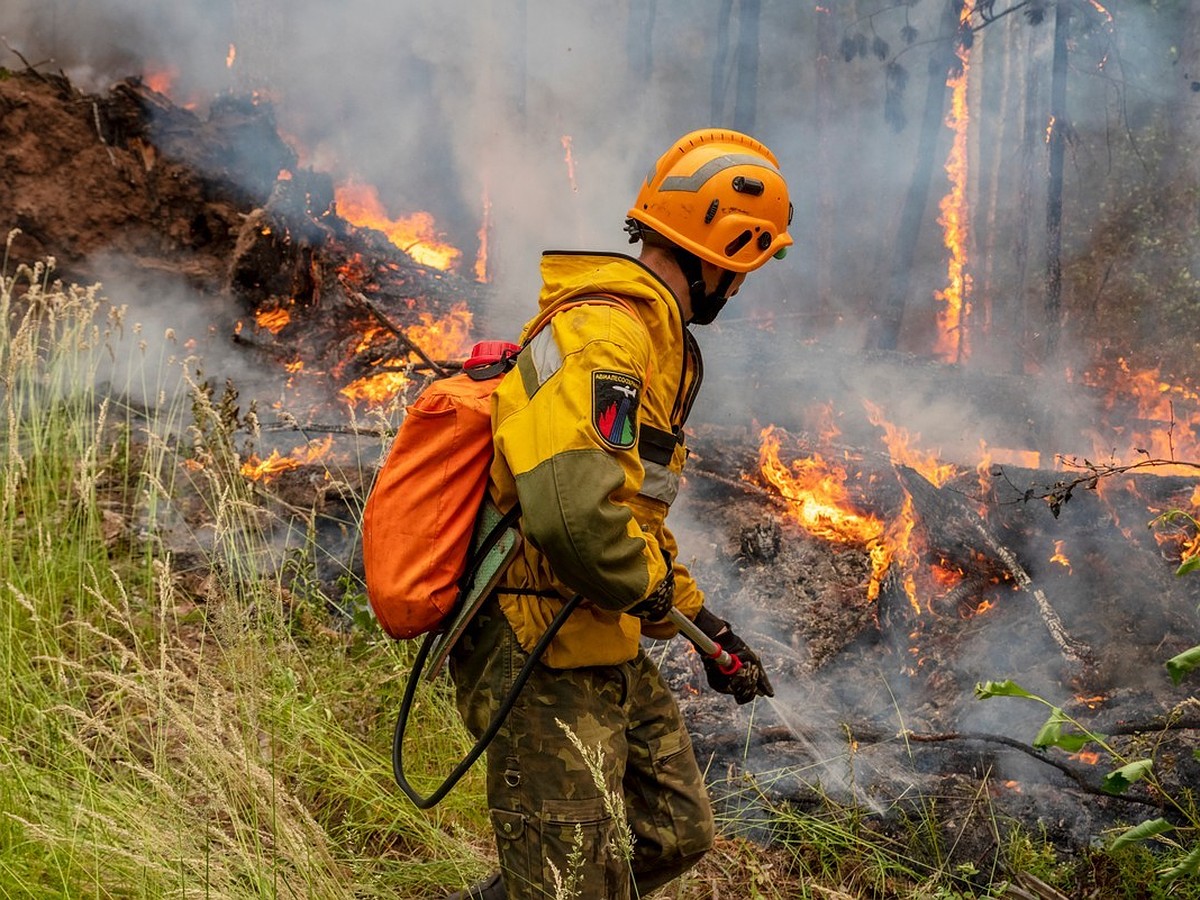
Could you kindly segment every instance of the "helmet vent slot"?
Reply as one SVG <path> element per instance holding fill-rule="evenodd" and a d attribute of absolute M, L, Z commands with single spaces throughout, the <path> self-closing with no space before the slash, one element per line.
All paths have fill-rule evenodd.
<path fill-rule="evenodd" d="M 708 207 L 704 220 L 705 224 L 710 224 L 714 218 L 719 208 L 719 199 L 714 199 Z"/>
<path fill-rule="evenodd" d="M 725 255 L 731 257 L 733 256 L 750 242 L 752 235 L 751 231 L 745 230 L 725 246 Z"/>

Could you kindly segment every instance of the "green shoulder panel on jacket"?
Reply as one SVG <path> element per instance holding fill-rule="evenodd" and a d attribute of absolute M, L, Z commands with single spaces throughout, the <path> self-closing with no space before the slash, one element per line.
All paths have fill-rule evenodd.
<path fill-rule="evenodd" d="M 558 453 L 516 479 L 522 502 L 527 537 L 552 561 L 556 575 L 571 588 L 604 607 L 617 610 L 626 608 L 648 594 L 650 574 L 645 562 L 647 543 L 627 507 L 613 504 L 607 498 L 625 482 L 622 467 L 605 451 L 584 449 Z"/>

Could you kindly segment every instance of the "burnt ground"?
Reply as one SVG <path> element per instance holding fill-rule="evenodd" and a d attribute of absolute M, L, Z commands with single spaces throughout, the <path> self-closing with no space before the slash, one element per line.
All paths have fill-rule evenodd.
<path fill-rule="evenodd" d="M 932 556 L 918 572 L 892 572 L 874 601 L 866 598 L 870 566 L 864 547 L 832 544 L 805 534 L 755 476 L 758 435 L 742 421 L 694 428 L 692 463 L 671 523 L 712 607 L 760 651 L 777 691 L 775 701 L 741 708 L 705 689 L 698 657 L 680 640 L 651 646 L 677 693 L 717 793 L 747 814 L 767 799 L 813 813 L 851 804 L 900 841 L 936 807 L 937 840 L 952 858 L 984 862 L 1010 822 L 1039 829 L 1065 850 L 1084 848 L 1106 829 L 1159 814 L 1159 800 L 1137 785 L 1125 798 L 1107 798 L 1096 788 L 1107 763 L 1029 747 L 1048 710 L 1014 698 L 974 699 L 976 682 L 1011 678 L 1110 738 L 1133 758 L 1153 750 L 1169 787 L 1200 784 L 1200 766 L 1191 754 L 1200 713 L 1188 685 L 1172 685 L 1162 662 L 1198 642 L 1200 577 L 1175 579 L 1178 546 L 1161 548 L 1146 525 L 1156 510 L 1186 505 L 1194 480 L 1123 475 L 1115 492 L 1077 491 L 1056 518 L 1037 494 L 1063 473 L 1010 469 L 983 486 L 972 472 L 947 486 L 951 494 L 982 513 L 992 533 L 1013 553 L 1073 639 L 1089 650 L 1085 665 L 1064 655 L 1029 589 L 1020 587 L 969 529 L 955 524 L 953 500 L 917 527 L 943 543 L 956 541 L 967 576 L 951 589 L 931 579 Z M 102 97 L 85 96 L 57 76 L 2 71 L 0 75 L 0 207 L 20 233 L 10 253 L 17 262 L 55 256 L 60 277 L 86 284 L 119 269 L 124 291 L 160 291 L 164 278 L 182 286 L 226 359 L 238 359 L 243 394 L 287 395 L 292 423 L 329 422 L 339 452 L 370 461 L 329 399 L 344 384 L 396 350 L 395 344 L 353 349 L 379 311 L 399 322 L 419 311 L 439 312 L 455 299 L 485 305 L 486 289 L 467 280 L 421 268 L 377 235 L 337 219 L 328 177 L 295 169 L 295 155 L 278 136 L 268 107 L 223 97 L 202 115 L 181 108 L 132 79 Z M 331 586 L 345 568 L 357 569 L 355 519 L 372 472 L 361 462 L 341 469 L 331 483 L 323 463 L 302 466 L 261 485 L 258 495 L 285 523 L 287 509 L 312 514 L 331 565 L 320 573 Z M 905 492 L 879 445 L 855 435 L 858 502 L 887 521 L 898 514 Z M 288 308 L 292 323 L 275 332 L 237 328 L 255 310 Z M 206 589 L 201 555 L 182 543 L 177 552 L 197 562 L 181 587 L 200 602 Z M 877 358 L 875 374 L 911 381 L 911 364 Z M 298 392 L 281 367 L 298 359 L 313 372 Z M 283 450 L 309 433 L 281 418 Z M 921 608 L 914 611 L 900 584 L 906 574 L 915 580 Z M 1058 540 L 1069 549 L 1070 567 L 1048 561 Z M 731 405 L 719 382 L 705 390 L 720 409 Z M 1005 384 L 980 377 L 990 407 Z M 798 427 L 784 404 L 775 403 L 777 424 Z M 1041 412 L 1021 410 L 1010 421 L 1032 423 Z"/>
<path fill-rule="evenodd" d="M 1146 527 L 1148 504 L 1185 506 L 1195 481 L 1144 475 L 1107 500 L 1093 492 L 1075 496 L 1055 518 L 1042 500 L 1023 501 L 1015 486 L 1047 485 L 1063 473 L 1009 470 L 984 494 L 974 473 L 948 485 L 973 504 L 984 499 L 996 533 L 1017 555 L 1072 637 L 1091 652 L 1083 665 L 1068 658 L 1051 636 L 1031 593 L 979 562 L 991 575 L 945 587 L 915 572 L 921 611 L 914 611 L 893 571 L 876 601 L 866 599 L 870 568 L 864 547 L 834 546 L 806 535 L 752 484 L 739 491 L 737 481 L 757 468 L 749 453 L 737 454 L 718 430 L 698 429 L 700 459 L 723 459 L 722 472 L 694 472 L 680 501 L 682 545 L 702 548 L 691 563 L 713 606 L 762 654 L 776 688 L 776 702 L 742 709 L 706 694 L 699 658 L 678 640 L 664 651 L 664 662 L 696 737 L 697 751 L 725 780 L 732 802 L 754 804 L 760 795 L 816 813 L 844 803 L 871 811 L 885 824 L 910 826 L 936 805 L 942 845 L 983 867 L 1010 822 L 1043 829 L 1055 844 L 1078 851 L 1106 830 L 1157 816 L 1159 797 L 1137 787 L 1121 798 L 1105 796 L 1099 786 L 1110 760 L 1056 749 L 1035 752 L 1030 745 L 1049 712 L 1046 706 L 1015 698 L 974 699 L 975 683 L 1010 679 L 1045 698 L 1134 760 L 1155 748 L 1160 776 L 1176 796 L 1200 779 L 1200 765 L 1192 755 L 1200 708 L 1187 684 L 1173 685 L 1162 663 L 1193 645 L 1200 628 L 1200 583 L 1172 575 L 1177 562 Z M 1071 567 L 1048 561 L 1058 540 L 1073 549 Z M 891 488 L 895 515 L 902 495 L 894 484 Z M 1120 529 L 1118 520 L 1138 522 L 1135 529 Z"/>

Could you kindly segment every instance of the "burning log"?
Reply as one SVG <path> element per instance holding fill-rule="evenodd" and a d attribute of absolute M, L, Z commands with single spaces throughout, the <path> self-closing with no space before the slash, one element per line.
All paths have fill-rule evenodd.
<path fill-rule="evenodd" d="M 359 292 L 347 289 L 347 296 L 365 309 L 402 344 L 405 349 L 419 357 L 425 365 L 435 373 L 437 377 L 445 377 L 449 372 L 436 362 L 414 341 L 392 323 L 369 299 Z"/>
<path fill-rule="evenodd" d="M 990 552 L 989 562 L 996 564 L 1026 592 L 1032 596 L 1047 630 L 1066 659 L 1088 669 L 1095 664 L 1094 655 L 1088 647 L 1070 635 L 1042 590 L 1034 585 L 1032 579 L 1013 551 L 1005 545 L 981 517 L 967 506 L 952 492 L 935 486 L 916 471 L 906 466 L 896 465 L 895 470 L 899 480 L 913 501 L 916 513 L 924 523 L 930 538 L 930 543 L 950 557 L 961 557 L 962 535 L 975 535 Z"/>

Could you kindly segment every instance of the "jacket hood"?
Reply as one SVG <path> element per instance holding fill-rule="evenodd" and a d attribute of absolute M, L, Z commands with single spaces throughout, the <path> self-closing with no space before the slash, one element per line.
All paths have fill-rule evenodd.
<path fill-rule="evenodd" d="M 544 310 L 567 298 L 592 293 L 615 293 L 629 298 L 653 303 L 660 302 L 666 304 L 668 319 L 681 320 L 680 304 L 671 289 L 638 260 L 625 254 L 613 253 L 558 251 L 545 251 L 542 256 L 541 269 L 543 284 L 539 300 L 539 309 Z"/>

